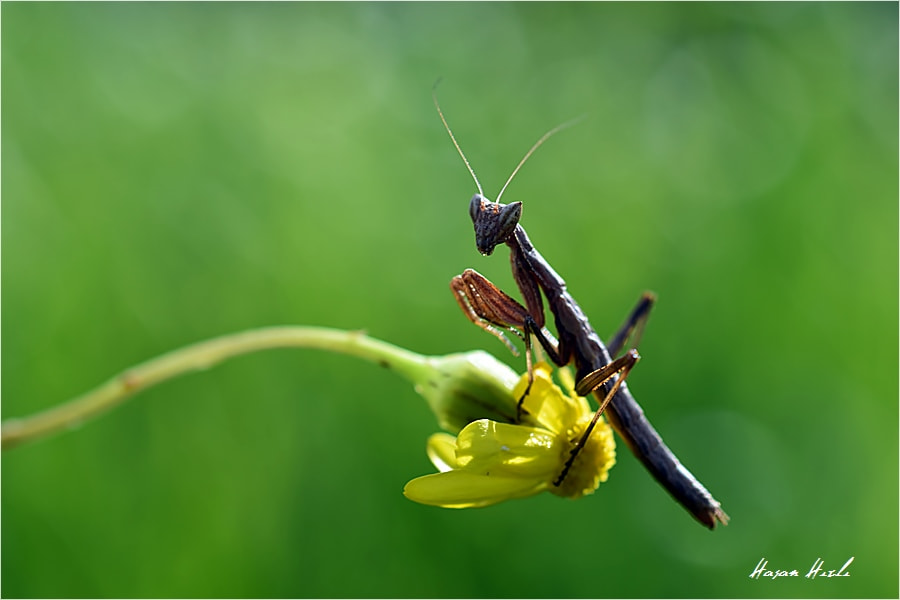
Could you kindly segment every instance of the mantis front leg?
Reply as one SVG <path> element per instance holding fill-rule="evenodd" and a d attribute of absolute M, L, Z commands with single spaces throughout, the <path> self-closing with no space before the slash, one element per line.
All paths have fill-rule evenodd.
<path fill-rule="evenodd" d="M 468 269 L 451 280 L 450 285 L 458 304 L 469 320 L 502 341 L 515 356 L 518 352 L 504 331 L 513 333 L 523 340 L 525 347 L 526 362 L 529 382 L 517 405 L 517 414 L 520 419 L 524 411 L 522 406 L 531 389 L 533 382 L 533 363 L 531 343 L 532 334 L 536 337 L 547 352 L 551 360 L 558 365 L 563 365 L 558 348 L 550 340 L 529 310 L 497 287 L 473 269 Z M 540 314 L 542 322 L 544 313 Z"/>

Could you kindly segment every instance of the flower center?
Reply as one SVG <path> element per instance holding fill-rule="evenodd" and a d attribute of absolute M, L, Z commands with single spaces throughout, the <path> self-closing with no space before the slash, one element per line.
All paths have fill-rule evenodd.
<path fill-rule="evenodd" d="M 560 483 L 549 486 L 549 491 L 554 494 L 575 499 L 594 492 L 601 483 L 607 481 L 609 469 L 615 464 L 615 446 L 612 431 L 602 418 L 594 428 L 584 445 L 575 457 L 568 471 Z M 565 433 L 569 443 L 564 445 L 564 455 L 560 464 L 566 463 L 581 439 L 586 428 L 594 416 L 589 412 Z"/>

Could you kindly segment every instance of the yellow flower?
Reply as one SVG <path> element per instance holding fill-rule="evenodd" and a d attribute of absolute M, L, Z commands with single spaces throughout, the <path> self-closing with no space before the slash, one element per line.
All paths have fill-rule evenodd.
<path fill-rule="evenodd" d="M 550 366 L 540 362 L 534 369 L 534 384 L 523 405 L 527 413 L 519 424 L 480 419 L 467 424 L 456 437 L 443 433 L 432 435 L 427 444 L 428 457 L 440 472 L 414 479 L 405 486 L 404 495 L 419 503 L 452 508 L 484 507 L 509 499 L 531 496 L 545 490 L 560 496 L 575 498 L 592 493 L 608 476 L 608 470 L 615 464 L 615 446 L 611 430 L 603 419 L 599 420 L 588 440 L 566 472 L 566 464 L 593 416 L 588 401 L 574 394 L 570 375 L 566 383 L 569 393 L 565 394 L 552 380 Z M 512 398 L 520 398 L 527 386 L 527 374 L 521 377 L 512 394 Z"/>

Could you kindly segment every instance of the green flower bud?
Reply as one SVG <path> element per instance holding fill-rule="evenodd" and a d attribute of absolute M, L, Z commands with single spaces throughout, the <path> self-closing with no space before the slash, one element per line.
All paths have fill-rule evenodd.
<path fill-rule="evenodd" d="M 472 351 L 463 353 L 426 357 L 421 373 L 413 379 L 417 392 L 426 399 L 441 428 L 455 434 L 473 421 L 484 419 L 508 423 L 515 422 L 517 400 L 512 391 L 519 377 L 511 368 L 484 351 Z"/>

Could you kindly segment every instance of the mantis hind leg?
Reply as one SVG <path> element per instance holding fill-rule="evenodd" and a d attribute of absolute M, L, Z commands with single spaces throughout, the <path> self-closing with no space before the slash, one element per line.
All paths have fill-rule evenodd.
<path fill-rule="evenodd" d="M 575 391 L 579 396 L 584 396 L 599 388 L 615 377 L 615 381 L 607 391 L 592 419 L 582 434 L 578 442 L 570 451 L 570 455 L 554 485 L 559 486 L 568 474 L 576 458 L 587 442 L 601 415 L 615 395 L 635 364 L 640 360 L 640 356 L 636 350 L 631 349 L 621 357 L 582 378 L 576 385 Z"/>
<path fill-rule="evenodd" d="M 648 318 L 651 310 L 656 301 L 656 296 L 651 292 L 644 292 L 639 300 L 619 330 L 610 340 L 607 345 L 609 353 L 613 357 L 617 356 L 626 346 L 631 340 L 631 348 L 637 348 L 641 338 Z"/>
<path fill-rule="evenodd" d="M 585 396 L 598 389 L 619 373 L 614 383 L 606 393 L 592 419 L 578 442 L 572 449 L 569 458 L 554 485 L 560 485 L 568 473 L 575 459 L 585 445 L 600 416 L 617 392 L 620 386 L 640 357 L 636 349 L 638 345 L 651 310 L 656 300 L 655 294 L 645 291 L 619 330 L 609 341 L 608 349 L 611 356 L 618 355 L 630 340 L 632 348 L 623 355 L 605 366 L 588 374 L 576 383 L 575 392 L 581 396 Z"/>

